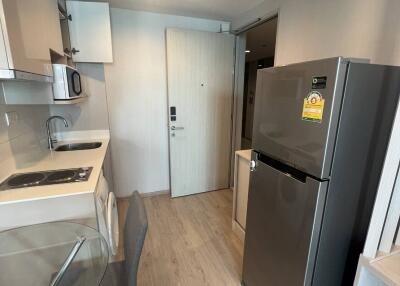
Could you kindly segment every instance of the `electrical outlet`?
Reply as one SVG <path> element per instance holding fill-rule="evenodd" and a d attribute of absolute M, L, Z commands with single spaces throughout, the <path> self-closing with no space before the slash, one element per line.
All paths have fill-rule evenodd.
<path fill-rule="evenodd" d="M 10 111 L 5 113 L 5 117 L 6 123 L 8 127 L 15 125 L 18 121 L 18 113 L 15 111 Z"/>

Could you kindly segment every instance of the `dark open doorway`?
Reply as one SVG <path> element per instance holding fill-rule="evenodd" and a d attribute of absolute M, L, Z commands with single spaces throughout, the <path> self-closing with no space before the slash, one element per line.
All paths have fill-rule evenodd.
<path fill-rule="evenodd" d="M 250 149 L 252 144 L 252 134 L 256 88 L 257 70 L 263 68 L 272 67 L 274 64 L 277 28 L 277 17 L 275 17 L 245 32 L 246 34 L 246 62 L 245 67 L 244 90 L 242 121 L 242 132 L 241 149 Z"/>

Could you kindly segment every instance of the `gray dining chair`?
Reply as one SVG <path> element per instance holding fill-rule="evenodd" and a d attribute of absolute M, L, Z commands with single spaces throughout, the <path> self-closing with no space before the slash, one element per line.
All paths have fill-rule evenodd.
<path fill-rule="evenodd" d="M 148 222 L 145 207 L 142 198 L 136 190 L 129 198 L 129 203 L 124 230 L 124 247 L 125 261 L 109 263 L 108 268 L 101 284 L 103 286 L 137 286 L 137 275 L 140 258 L 142 251 L 148 227 Z"/>

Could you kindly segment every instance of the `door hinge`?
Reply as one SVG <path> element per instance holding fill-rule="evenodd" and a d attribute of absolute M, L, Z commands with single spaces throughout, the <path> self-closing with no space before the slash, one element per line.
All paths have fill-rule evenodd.
<path fill-rule="evenodd" d="M 75 49 L 77 48 L 72 48 L 72 50 L 71 51 L 74 56 L 75 54 L 80 52 L 80 50 Z"/>

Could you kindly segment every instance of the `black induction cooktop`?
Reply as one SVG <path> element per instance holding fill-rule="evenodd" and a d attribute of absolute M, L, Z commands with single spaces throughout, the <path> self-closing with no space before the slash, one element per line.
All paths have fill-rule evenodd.
<path fill-rule="evenodd" d="M 80 182 L 87 181 L 89 178 L 93 167 L 81 167 L 81 168 L 67 169 L 46 171 L 27 173 L 21 173 L 13 174 L 0 184 L 0 191 L 19 188 L 48 185 L 67 183 Z"/>

